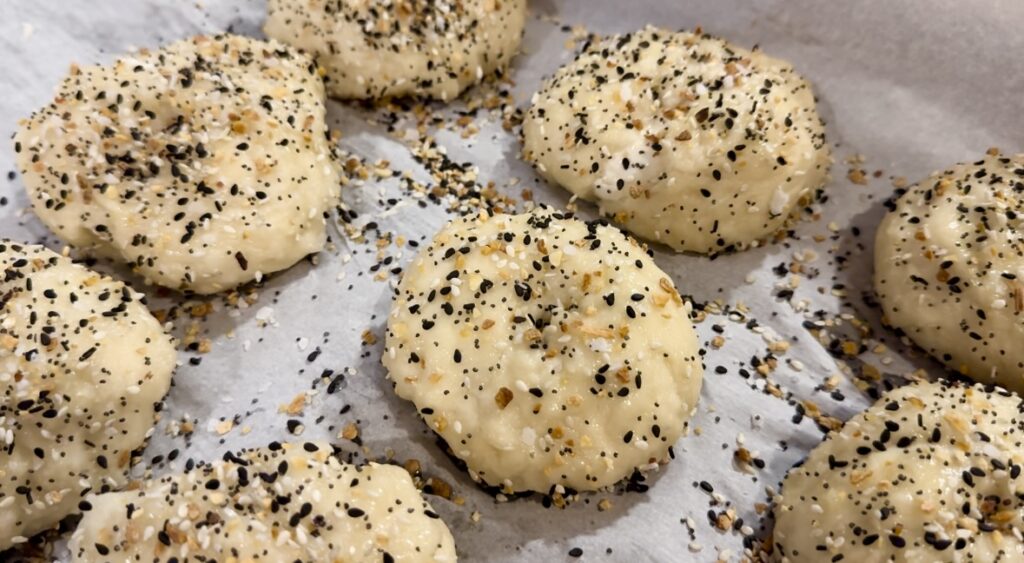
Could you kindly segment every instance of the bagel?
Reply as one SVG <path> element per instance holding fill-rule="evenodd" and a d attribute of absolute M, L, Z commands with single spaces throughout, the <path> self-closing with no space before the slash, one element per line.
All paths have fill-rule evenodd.
<path fill-rule="evenodd" d="M 71 539 L 70 549 L 74 562 L 127 561 L 166 562 L 179 561 L 266 561 L 313 562 L 340 561 L 362 563 L 431 561 L 441 563 L 457 561 L 452 534 L 415 487 L 408 473 L 400 467 L 374 464 L 355 466 L 338 462 L 328 444 L 307 442 L 303 444 L 277 444 L 225 456 L 225 461 L 199 465 L 188 472 L 148 481 L 135 490 L 91 496 L 82 520 Z"/>
<path fill-rule="evenodd" d="M 669 31 L 648 27 L 631 34 L 617 35 L 587 45 L 573 61 L 560 68 L 536 93 L 523 121 L 524 155 L 546 179 L 599 206 L 600 212 L 636 235 L 678 250 L 710 254 L 749 247 L 779 230 L 800 200 L 825 184 L 831 159 L 811 87 L 788 63 L 705 34 Z"/>
<path fill-rule="evenodd" d="M 144 296 L 109 278 L 103 277 L 41 246 L 26 245 L 0 240 L 0 407 L 0 547 L 1 551 L 59 523 L 64 517 L 80 511 L 82 497 L 90 491 L 102 491 L 125 485 L 133 451 L 142 446 L 154 423 L 157 406 L 167 392 L 176 357 L 175 348 L 159 322 L 145 309 Z"/>
<path fill-rule="evenodd" d="M 326 217 L 339 194 L 340 173 L 327 132 L 323 85 L 312 59 L 282 44 L 229 35 L 187 39 L 154 51 L 143 51 L 106 66 L 73 67 L 53 102 L 21 122 L 14 141 L 17 160 L 36 214 L 58 236 L 75 247 L 126 262 L 149 281 L 172 288 L 206 294 L 226 290 L 287 267 L 322 248 L 326 240 Z"/>
<path fill-rule="evenodd" d="M 983 383 L 995 383 L 1019 392 L 1024 391 L 1024 313 L 1024 232 L 1020 231 L 1024 208 L 1024 155 L 1014 156 L 991 155 L 972 163 L 958 165 L 938 173 L 910 188 L 898 199 L 878 227 L 875 244 L 875 288 L 887 321 L 950 368 Z"/>
<path fill-rule="evenodd" d="M 688 315 L 690 310 L 667 275 L 657 267 L 645 249 L 610 226 L 582 221 L 544 207 L 527 214 L 458 219 L 445 226 L 404 272 L 388 322 L 383 360 L 399 396 L 413 402 L 426 422 L 467 465 L 474 479 L 509 492 L 548 491 L 555 486 L 589 491 L 614 484 L 639 469 L 648 469 L 669 458 L 669 450 L 680 437 L 698 400 L 703 372 L 696 337 Z"/>
<path fill-rule="evenodd" d="M 1020 476 L 1024 455 L 1019 445 L 1024 437 L 1023 405 L 1019 396 L 999 388 L 923 382 L 911 384 L 888 393 L 866 411 L 855 416 L 812 451 L 802 465 L 788 472 L 775 511 L 774 545 L 782 561 L 793 563 L 827 561 L 903 562 L 918 561 L 1018 561 L 1024 558 L 1024 487 Z"/>
<path fill-rule="evenodd" d="M 312 53 L 325 72 L 330 96 L 345 99 L 376 99 L 414 95 L 450 101 L 471 85 L 507 66 L 519 48 L 526 17 L 526 0 L 270 0 L 264 30 L 267 35 Z"/>

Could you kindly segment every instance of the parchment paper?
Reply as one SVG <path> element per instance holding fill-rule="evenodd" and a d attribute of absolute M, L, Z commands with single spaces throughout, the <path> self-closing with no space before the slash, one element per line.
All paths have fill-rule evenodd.
<path fill-rule="evenodd" d="M 228 306 L 223 298 L 194 302 L 148 287 L 154 310 L 180 306 L 170 326 L 184 340 L 192 321 L 189 306 L 209 302 L 215 309 L 197 325 L 200 339 L 210 339 L 210 353 L 184 350 L 161 421 L 136 473 L 181 471 L 187 459 L 218 459 L 225 451 L 280 440 L 326 439 L 371 459 L 419 460 L 425 475 L 445 480 L 461 503 L 429 497 L 452 531 L 464 561 L 564 561 L 576 547 L 587 561 L 703 561 L 749 557 L 767 522 L 761 509 L 787 470 L 823 437 L 823 428 L 849 417 L 871 402 L 871 392 L 923 368 L 936 375 L 943 370 L 881 327 L 870 289 L 872 233 L 899 176 L 913 182 L 933 170 L 977 157 L 993 145 L 1012 153 L 1024 150 L 1021 94 L 1024 90 L 1024 3 L 1014 0 L 818 1 L 530 0 L 531 14 L 523 49 L 510 74 L 517 105 L 524 108 L 543 76 L 571 58 L 572 25 L 597 33 L 628 32 L 649 23 L 671 28 L 702 28 L 747 47 L 757 44 L 773 55 L 788 58 L 815 86 L 837 162 L 825 194 L 781 242 L 712 260 L 655 249 L 656 260 L 707 315 L 697 326 L 706 354 L 705 386 L 690 433 L 675 446 L 676 460 L 648 478 L 649 491 L 584 494 L 566 509 L 545 508 L 538 496 L 501 503 L 481 490 L 445 456 L 410 405 L 395 398 L 379 364 L 381 342 L 365 343 L 382 336 L 395 275 L 378 282 L 370 268 L 379 261 L 375 234 L 362 243 L 335 229 L 330 250 L 266 281 L 242 306 Z M 201 3 L 151 0 L 3 0 L 0 4 L 0 133 L 9 139 L 17 120 L 48 101 L 70 63 L 108 61 L 135 47 L 153 47 L 194 34 L 227 30 L 259 36 L 265 8 L 262 1 L 210 0 Z M 538 181 L 530 168 L 518 160 L 519 141 L 484 110 L 474 121 L 481 131 L 468 139 L 449 129 L 430 130 L 452 160 L 478 167 L 478 182 L 517 197 L 527 187 L 537 200 L 566 207 L 567 193 Z M 346 187 L 343 196 L 357 226 L 375 220 L 381 231 L 425 241 L 450 217 L 444 205 L 419 205 L 398 180 L 372 177 Z M 341 148 L 372 163 L 385 158 L 392 169 L 430 185 L 430 175 L 413 159 L 406 140 L 389 133 L 387 111 L 331 102 L 330 123 L 342 131 Z M 1 237 L 62 247 L 27 210 L 21 179 L 0 179 L 0 233 Z M 416 249 L 391 245 L 382 253 L 393 258 L 383 271 L 406 264 Z M 765 465 L 747 472 L 733 462 L 740 443 Z M 304 391 L 310 396 L 300 415 L 278 412 Z M 0 147 L 0 171 L 13 171 L 13 149 Z M 356 423 L 362 446 L 338 435 Z M 433 108 L 451 122 L 461 106 Z M 96 267 L 139 282 L 120 269 L 100 262 Z M 414 127 L 417 120 L 401 114 L 395 128 Z M 287 420 L 301 421 L 302 436 L 291 435 Z M 593 217 L 593 207 L 580 204 L 579 214 Z M 729 508 L 736 512 L 732 521 L 719 518 Z M 326 382 L 338 379 L 329 395 Z"/>

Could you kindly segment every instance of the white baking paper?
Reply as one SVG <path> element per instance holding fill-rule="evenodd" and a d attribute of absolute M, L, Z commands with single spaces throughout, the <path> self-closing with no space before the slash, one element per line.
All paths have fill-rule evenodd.
<path fill-rule="evenodd" d="M 136 473 L 180 471 L 188 458 L 215 459 L 228 450 L 282 440 L 328 440 L 368 458 L 418 459 L 426 474 L 450 483 L 462 504 L 429 497 L 453 531 L 463 561 L 568 561 L 577 547 L 586 561 L 704 561 L 750 557 L 743 539 L 763 537 L 771 489 L 823 436 L 812 415 L 824 424 L 849 418 L 872 401 L 855 379 L 898 381 L 920 368 L 939 374 L 942 369 L 893 337 L 870 302 L 872 232 L 899 177 L 912 181 L 955 162 L 974 159 L 994 145 L 1012 153 L 1024 150 L 1021 94 L 1024 90 L 1024 4 L 1016 0 L 817 1 L 533 0 L 523 51 L 510 73 L 517 105 L 523 109 L 542 78 L 573 56 L 566 41 L 582 34 L 628 32 L 649 23 L 671 28 L 696 27 L 787 59 L 814 84 L 836 160 L 825 201 L 815 205 L 786 240 L 713 260 L 655 249 L 655 260 L 697 304 L 712 304 L 698 329 L 708 364 L 701 402 L 688 435 L 675 446 L 676 460 L 648 478 L 649 492 L 585 493 L 567 509 L 545 508 L 537 496 L 501 503 L 481 490 L 443 454 L 411 405 L 395 398 L 379 364 L 382 343 L 364 344 L 364 331 L 381 338 L 395 276 L 377 282 L 369 268 L 378 261 L 375 237 L 360 243 L 335 230 L 331 249 L 263 283 L 250 307 L 231 307 L 214 298 L 215 311 L 198 324 L 200 339 L 210 339 L 210 353 L 183 352 L 161 421 Z M 224 31 L 260 35 L 265 3 L 245 0 L 172 1 L 168 0 L 3 0 L 0 4 L 0 135 L 8 140 L 18 120 L 48 101 L 70 64 L 108 61 L 132 49 L 156 46 L 194 34 Z M 430 130 L 452 160 L 478 168 L 478 181 L 517 197 L 527 187 L 538 200 L 565 208 L 567 193 L 544 184 L 518 159 L 519 141 L 485 110 L 473 121 L 481 131 L 467 139 L 456 129 Z M 415 118 L 402 114 L 392 135 L 386 111 L 331 102 L 330 122 L 342 132 L 340 148 L 373 163 L 386 158 L 391 169 L 430 185 L 430 175 L 413 160 L 405 128 L 415 128 Z M 373 177 L 344 188 L 345 205 L 358 213 L 357 226 L 375 220 L 382 230 L 423 242 L 450 217 L 444 204 L 421 207 L 397 179 Z M 61 247 L 28 210 L 21 179 L 0 179 L 0 237 Z M 155 310 L 184 304 L 183 298 L 147 287 Z M 765 464 L 747 473 L 733 461 L 740 445 Z M 384 252 L 394 260 L 385 270 L 408 263 L 415 249 L 390 246 Z M 744 522 L 722 532 L 710 520 L 729 508 Z M 330 395 L 319 375 L 326 369 L 347 374 Z M 764 360 L 773 349 L 777 365 L 764 376 L 751 364 L 753 356 Z M 301 414 L 280 413 L 300 392 L 310 394 Z M 13 171 L 13 149 L 0 143 L 0 172 Z M 183 339 L 191 321 L 186 304 L 172 326 Z M 352 423 L 357 424 L 362 447 L 338 435 Z M 461 105 L 433 108 L 450 123 Z M 287 420 L 302 421 L 301 437 L 289 435 Z M 847 179 L 850 169 L 864 170 L 866 185 Z M 194 421 L 194 431 L 185 439 L 180 421 Z M 95 267 L 124 276 L 124 270 L 101 263 Z M 592 218 L 594 208 L 580 204 L 579 214 Z M 716 324 L 725 344 L 715 348 Z"/>

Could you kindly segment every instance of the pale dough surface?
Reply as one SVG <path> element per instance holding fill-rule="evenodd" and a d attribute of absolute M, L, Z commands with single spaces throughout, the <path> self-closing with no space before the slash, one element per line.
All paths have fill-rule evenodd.
<path fill-rule="evenodd" d="M 1024 217 L 1024 154 L 1013 157 L 990 155 L 981 160 L 940 171 L 908 189 L 882 221 L 877 231 L 875 249 L 875 288 L 889 324 L 901 329 L 909 338 L 952 369 L 983 383 L 996 383 L 1019 392 L 1024 390 L 1024 232 L 1021 228 Z"/>
<path fill-rule="evenodd" d="M 201 293 L 219 292 L 287 267 L 322 248 L 326 239 L 325 216 L 338 197 L 340 175 L 325 122 L 324 87 L 310 58 L 283 44 L 229 35 L 187 39 L 153 51 L 144 51 L 105 66 L 73 67 L 53 102 L 22 121 L 15 137 L 17 160 L 35 211 L 49 228 L 75 247 L 125 261 L 148 280 L 167 287 Z"/>
<path fill-rule="evenodd" d="M 924 382 L 911 384 L 884 395 L 875 405 L 850 420 L 811 452 L 804 464 L 790 471 L 784 482 L 775 513 L 774 545 L 784 562 L 848 561 L 860 563 L 957 561 L 970 562 L 1020 561 L 1024 556 L 1022 517 L 1024 513 L 1024 479 L 1020 476 L 1024 453 L 1020 446 L 1024 433 L 1021 398 L 1004 390 L 987 391 L 981 385 L 969 386 Z"/>
<path fill-rule="evenodd" d="M 93 272 L 41 246 L 26 245 L 0 240 L 0 465 L 0 551 L 36 533 L 55 526 L 64 516 L 78 512 L 83 493 L 124 486 L 132 451 L 142 446 L 155 421 L 155 408 L 168 389 L 177 354 L 170 339 L 142 302 L 143 296 L 123 284 Z"/>
<path fill-rule="evenodd" d="M 449 101 L 457 97 L 460 92 L 506 66 L 518 50 L 525 25 L 526 0 L 270 0 L 264 30 L 267 35 L 312 53 L 325 71 L 330 96 L 344 99 L 372 99 L 418 95 Z"/>
<path fill-rule="evenodd" d="M 649 469 L 668 459 L 670 447 L 680 438 L 697 403 L 702 379 L 702 367 L 689 311 L 670 280 L 637 243 L 612 227 L 586 222 L 540 207 L 531 213 L 453 220 L 406 269 L 389 319 L 383 360 L 399 396 L 412 401 L 431 429 L 443 437 L 475 478 L 506 491 L 550 491 L 554 485 L 589 491 L 616 483 L 638 468 Z"/>
<path fill-rule="evenodd" d="M 577 58 L 561 68 L 539 89 L 523 121 L 524 155 L 544 177 L 586 200 L 596 202 L 602 212 L 636 235 L 682 251 L 713 253 L 743 248 L 760 242 L 780 229 L 800 200 L 825 184 L 831 159 L 811 87 L 788 63 L 756 51 L 751 52 L 714 37 L 647 27 L 632 34 L 610 37 L 587 46 Z"/>
<path fill-rule="evenodd" d="M 339 462 L 328 443 L 282 443 L 233 455 L 224 461 L 200 465 L 188 472 L 145 482 L 136 490 L 90 496 L 90 506 L 70 542 L 74 562 L 265 561 L 269 562 L 424 563 L 455 563 L 456 555 L 452 534 L 415 487 L 408 473 L 402 467 L 373 464 L 356 466 Z"/>

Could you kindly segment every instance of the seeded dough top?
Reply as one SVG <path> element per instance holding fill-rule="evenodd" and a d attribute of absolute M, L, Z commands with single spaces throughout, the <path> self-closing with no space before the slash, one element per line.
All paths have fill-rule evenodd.
<path fill-rule="evenodd" d="M 155 406 L 168 390 L 176 354 L 170 339 L 143 304 L 143 297 L 123 284 L 90 271 L 41 246 L 0 241 L 0 461 L 0 551 L 56 524 L 64 517 L 77 511 L 83 493 L 124 485 L 132 451 L 141 446 L 154 423 Z"/>
<path fill-rule="evenodd" d="M 409 475 L 402 467 L 373 464 L 358 467 L 337 461 L 329 444 L 308 442 L 303 444 L 272 444 L 267 448 L 226 455 L 223 462 L 202 464 L 185 473 L 145 482 L 136 490 L 92 496 L 69 545 L 75 562 L 124 561 L 226 561 L 317 562 L 340 561 L 356 563 L 405 562 L 455 563 L 456 555 L 452 534 L 415 487 Z"/>
<path fill-rule="evenodd" d="M 776 508 L 775 545 L 786 561 L 828 561 L 842 555 L 842 561 L 925 561 L 952 560 L 955 552 L 961 561 L 1016 561 L 1024 557 L 1022 536 L 1024 509 L 1024 480 L 1020 477 L 1024 454 L 1020 444 L 1024 436 L 1021 398 L 997 387 L 993 392 L 983 387 L 924 382 L 902 387 L 883 396 L 874 406 L 854 417 L 811 452 L 804 464 L 790 471 L 783 484 L 781 501 Z"/>
<path fill-rule="evenodd" d="M 875 250 L 875 287 L 889 323 L 898 328 L 920 346 L 952 368 L 982 383 L 996 383 L 1017 391 L 1024 391 L 1024 304 L 1024 233 L 1021 226 L 1024 210 L 1024 155 L 1011 156 L 991 155 L 981 160 L 941 171 L 907 190 L 895 203 L 877 230 Z"/>
<path fill-rule="evenodd" d="M 326 238 L 324 215 L 337 199 L 340 175 L 326 129 L 323 85 L 310 58 L 279 43 L 226 35 L 211 38 L 200 36 L 122 58 L 109 66 L 73 67 L 52 102 L 21 122 L 15 138 L 16 157 L 36 213 L 48 227 L 71 245 L 126 261 L 152 283 L 205 294 L 225 290 L 285 267 L 322 248 Z"/>
<path fill-rule="evenodd" d="M 270 0 L 264 31 L 269 36 L 303 49 L 315 55 L 320 66 L 325 68 L 329 94 L 333 97 L 367 99 L 420 95 L 448 101 L 456 98 L 461 91 L 507 65 L 519 48 L 526 17 L 526 0 Z"/>
<path fill-rule="evenodd" d="M 682 251 L 712 253 L 742 248 L 778 231 L 799 201 L 824 184 L 831 159 L 810 85 L 785 62 L 756 51 L 748 51 L 711 36 L 648 27 L 632 34 L 613 36 L 586 46 L 575 60 L 559 69 L 534 97 L 523 123 L 524 155 L 542 175 L 584 199 L 598 203 L 602 212 L 635 234 Z"/>
<path fill-rule="evenodd" d="M 413 402 L 430 427 L 443 437 L 476 478 L 507 491 L 547 491 L 557 485 L 587 491 L 616 483 L 635 471 L 667 459 L 670 447 L 679 439 L 698 399 L 702 376 L 698 345 L 685 305 L 670 280 L 639 245 L 612 227 L 586 222 L 542 207 L 530 213 L 455 220 L 446 226 L 405 271 L 389 320 L 383 361 L 400 396 Z"/>

